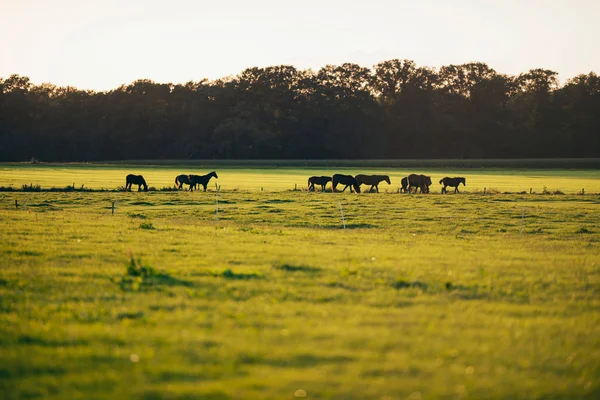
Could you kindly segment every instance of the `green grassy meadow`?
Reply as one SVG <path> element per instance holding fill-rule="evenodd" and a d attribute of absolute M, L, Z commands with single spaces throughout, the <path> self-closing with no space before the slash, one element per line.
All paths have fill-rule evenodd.
<path fill-rule="evenodd" d="M 24 185 L 39 185 L 43 188 L 73 186 L 81 188 L 116 190 L 125 185 L 125 176 L 129 173 L 140 174 L 144 176 L 149 186 L 158 189 L 174 186 L 175 176 L 182 174 L 193 174 L 202 175 L 214 170 L 218 172 L 220 179 L 210 181 L 210 188 L 214 190 L 214 184 L 218 183 L 223 191 L 243 190 L 248 191 L 277 191 L 306 188 L 308 177 L 314 175 L 330 175 L 334 173 L 357 174 L 386 174 L 390 176 L 392 184 L 383 183 L 379 190 L 397 193 L 401 178 L 411 173 L 421 173 L 431 176 L 433 181 L 432 192 L 440 192 L 439 180 L 446 176 L 466 176 L 468 186 L 459 190 L 467 192 L 481 192 L 485 189 L 502 192 L 532 192 L 541 193 L 545 190 L 552 192 L 559 190 L 566 194 L 580 193 L 583 188 L 588 193 L 600 193 L 600 174 L 597 169 L 543 169 L 473 168 L 465 169 L 436 167 L 434 163 L 423 168 L 355 167 L 327 167 L 269 166 L 257 166 L 243 167 L 228 165 L 182 165 L 165 164 L 143 165 L 99 164 L 0 164 L 0 186 L 20 188 Z"/>
<path fill-rule="evenodd" d="M 390 173 L 392 184 L 379 186 L 382 193 L 313 193 L 304 191 L 307 176 L 331 173 L 332 168 L 218 168 L 199 169 L 198 173 L 219 172 L 218 221 L 213 180 L 208 192 L 0 192 L 0 397 L 8 399 L 294 399 L 595 399 L 600 397 L 600 179 L 593 170 L 417 170 L 433 176 L 432 194 L 396 194 L 400 178 L 413 170 L 339 168 L 334 171 Z M 142 173 L 153 188 L 170 187 L 176 174 L 197 172 L 189 166 L 73 166 L 0 164 L 0 186 L 80 187 L 118 189 L 128 172 Z M 467 186 L 459 194 L 440 195 L 437 181 L 446 174 L 467 176 Z M 544 186 L 565 195 L 541 194 Z M 538 194 L 503 194 L 530 189 Z M 114 216 L 110 205 L 118 198 Z M 482 195 L 483 187 L 496 190 Z"/>

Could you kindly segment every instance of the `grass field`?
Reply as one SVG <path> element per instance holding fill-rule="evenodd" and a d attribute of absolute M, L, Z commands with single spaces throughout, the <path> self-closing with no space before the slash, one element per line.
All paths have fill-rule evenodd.
<path fill-rule="evenodd" d="M 596 171 L 524 170 L 457 171 L 418 170 L 433 175 L 435 195 L 401 195 L 394 193 L 404 170 L 372 169 L 393 176 L 387 193 L 354 195 L 292 191 L 294 183 L 304 187 L 307 176 L 332 171 L 326 168 L 238 169 L 219 167 L 219 213 L 216 221 L 216 192 L 177 192 L 119 193 L 107 192 L 36 193 L 0 192 L 0 391 L 2 398 L 87 399 L 263 399 L 286 398 L 339 399 L 597 399 L 600 395 L 600 196 L 599 180 Z M 171 166 L 0 166 L 0 186 L 38 184 L 47 187 L 77 186 L 117 189 L 127 171 L 143 172 L 152 187 L 170 186 L 175 174 L 190 171 Z M 464 194 L 440 195 L 437 179 L 454 174 L 468 176 Z M 483 187 L 514 192 L 534 189 L 538 194 L 480 194 Z M 540 194 L 544 187 L 568 193 L 564 195 Z M 118 201 L 114 216 L 110 209 L 116 196 Z M 587 195 L 576 195 L 584 186 Z"/>
<path fill-rule="evenodd" d="M 217 182 L 223 191 L 241 190 L 248 191 L 279 191 L 297 188 L 306 188 L 308 177 L 312 175 L 330 175 L 337 172 L 355 175 L 359 173 L 372 174 L 389 174 L 392 185 L 383 184 L 380 189 L 397 193 L 401 178 L 411 173 L 422 173 L 431 176 L 433 182 L 432 191 L 437 193 L 440 189 L 439 180 L 446 176 L 466 176 L 468 185 L 463 190 L 467 192 L 481 192 L 485 189 L 503 192 L 532 192 L 541 193 L 545 190 L 552 192 L 560 191 L 566 194 L 580 193 L 583 188 L 586 193 L 600 193 L 600 174 L 597 169 L 531 169 L 485 168 L 452 169 L 446 168 L 420 168 L 328 167 L 294 167 L 274 165 L 270 167 L 241 167 L 229 165 L 182 165 L 160 164 L 153 165 L 85 164 L 0 164 L 0 186 L 20 188 L 24 185 L 39 185 L 43 188 L 73 186 L 77 188 L 104 189 L 115 190 L 125 185 L 125 176 L 129 173 L 142 174 L 150 186 L 158 189 L 174 186 L 174 180 L 177 175 L 190 173 L 202 175 L 216 169 L 220 179 L 210 182 L 212 190 Z"/>

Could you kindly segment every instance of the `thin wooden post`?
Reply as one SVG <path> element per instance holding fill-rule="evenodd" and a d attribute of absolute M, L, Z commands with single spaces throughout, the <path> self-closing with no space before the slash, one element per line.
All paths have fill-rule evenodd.
<path fill-rule="evenodd" d="M 484 194 L 485 196 L 486 192 L 486 187 L 484 187 L 483 195 Z"/>
<path fill-rule="evenodd" d="M 112 215 L 114 215 L 115 207 L 115 203 L 113 200 L 112 205 L 111 209 L 112 207 Z"/>
<path fill-rule="evenodd" d="M 530 188 L 530 192 L 528 193 L 532 194 L 532 188 Z"/>
<path fill-rule="evenodd" d="M 216 221 L 217 223 L 219 219 L 218 214 L 218 190 L 216 193 Z"/>
<path fill-rule="evenodd" d="M 584 188 L 582 188 L 581 193 L 583 196 L 585 193 Z"/>
<path fill-rule="evenodd" d="M 15 206 L 18 210 L 18 206 L 19 208 L 18 200 L 15 199 Z"/>

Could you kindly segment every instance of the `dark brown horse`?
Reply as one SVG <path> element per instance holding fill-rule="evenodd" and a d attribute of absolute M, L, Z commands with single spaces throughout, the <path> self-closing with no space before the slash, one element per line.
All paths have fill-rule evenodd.
<path fill-rule="evenodd" d="M 404 193 L 406 193 L 408 190 L 409 183 L 408 182 L 408 177 L 403 177 L 401 180 L 401 187 L 400 191 Z"/>
<path fill-rule="evenodd" d="M 138 192 L 141 191 L 141 187 L 143 186 L 144 187 L 144 191 L 148 192 L 148 187 L 145 180 L 142 175 L 136 175 L 130 174 L 126 176 L 126 183 L 125 190 L 127 191 L 131 191 L 131 188 L 133 184 L 139 185 L 138 186 Z"/>
<path fill-rule="evenodd" d="M 429 186 L 432 184 L 431 177 L 423 175 L 411 174 L 407 177 L 408 181 L 408 192 L 411 192 L 411 190 L 414 186 L 416 192 L 416 188 L 419 188 L 421 191 L 421 193 L 429 193 Z"/>
<path fill-rule="evenodd" d="M 191 188 L 191 184 L 190 180 L 189 175 L 181 174 L 183 175 L 178 175 L 175 179 L 175 183 L 177 187 L 177 189 L 182 189 L 184 183 L 190 186 Z"/>
<path fill-rule="evenodd" d="M 342 191 L 342 192 L 346 190 L 346 188 L 350 187 L 350 193 L 353 187 L 356 193 L 360 193 L 360 187 L 355 178 L 350 175 L 334 174 L 332 178 L 332 191 L 335 192 L 338 184 L 346 185 Z"/>
<path fill-rule="evenodd" d="M 377 193 L 379 193 L 378 188 L 379 183 L 383 181 L 387 182 L 388 184 L 392 184 L 388 175 L 364 175 L 360 174 L 355 176 L 355 178 L 359 186 L 363 184 L 368 185 L 372 185 L 368 192 L 370 192 L 375 188 Z"/>
<path fill-rule="evenodd" d="M 448 177 L 445 177 L 438 182 L 443 185 L 444 185 L 442 189 L 442 193 L 447 193 L 447 189 L 445 189 L 449 186 L 455 188 L 454 193 L 459 193 L 458 186 L 462 183 L 465 187 L 466 185 L 466 178 L 462 177 L 456 177 L 452 178 Z"/>
<path fill-rule="evenodd" d="M 205 193 L 206 192 L 208 183 L 212 177 L 214 177 L 218 179 L 217 172 L 213 171 L 206 175 L 189 175 L 190 185 L 190 190 L 195 190 L 197 185 L 202 185 L 204 189 Z"/>
<path fill-rule="evenodd" d="M 308 191 L 315 191 L 315 185 L 320 185 L 322 189 L 322 192 L 324 192 L 326 187 L 327 183 L 332 181 L 332 177 L 326 176 L 313 176 L 308 179 Z"/>

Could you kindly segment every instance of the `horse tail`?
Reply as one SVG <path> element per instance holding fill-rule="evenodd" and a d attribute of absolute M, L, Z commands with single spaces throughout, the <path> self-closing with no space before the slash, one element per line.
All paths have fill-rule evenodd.
<path fill-rule="evenodd" d="M 439 182 L 439 184 L 442 184 L 444 179 L 441 179 Z"/>

